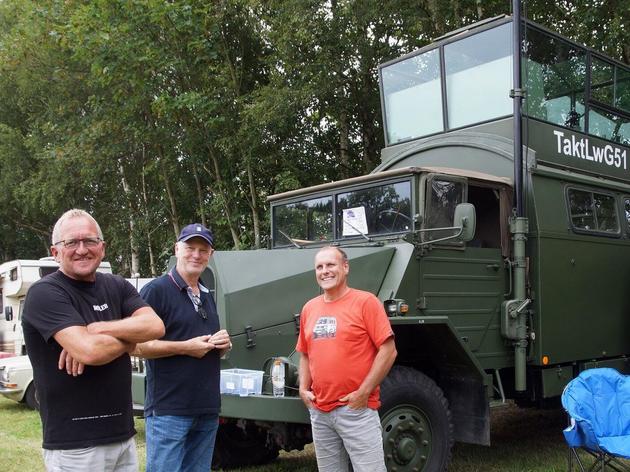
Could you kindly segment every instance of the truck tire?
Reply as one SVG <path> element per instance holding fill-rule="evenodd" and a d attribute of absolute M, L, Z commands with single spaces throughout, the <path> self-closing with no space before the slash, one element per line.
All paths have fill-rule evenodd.
<path fill-rule="evenodd" d="M 399 366 L 394 366 L 381 384 L 381 406 L 379 410 L 383 432 L 383 439 L 386 465 L 388 470 L 402 472 L 410 471 L 433 472 L 445 471 L 450 461 L 453 442 L 453 427 L 448 403 L 441 390 L 432 379 L 412 368 Z"/>
<path fill-rule="evenodd" d="M 36 388 L 32 381 L 27 388 L 26 393 L 25 391 L 24 401 L 27 405 L 29 407 L 34 410 L 39 411 L 40 406 L 39 404 L 39 400 Z"/>
<path fill-rule="evenodd" d="M 270 462 L 277 458 L 279 451 L 278 445 L 267 445 L 267 434 L 249 427 L 246 432 L 234 423 L 224 423 L 219 426 L 214 451 L 212 465 L 212 469 L 232 469 L 247 466 L 262 465 Z"/>

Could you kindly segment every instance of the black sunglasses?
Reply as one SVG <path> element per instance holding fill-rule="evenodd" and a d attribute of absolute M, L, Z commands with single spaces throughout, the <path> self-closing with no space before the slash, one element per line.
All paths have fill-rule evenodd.
<path fill-rule="evenodd" d="M 194 304 L 197 312 L 200 316 L 202 319 L 207 320 L 208 318 L 207 312 L 205 310 L 202 305 L 202 301 L 200 297 L 192 292 L 192 291 L 189 287 L 189 293 Z"/>

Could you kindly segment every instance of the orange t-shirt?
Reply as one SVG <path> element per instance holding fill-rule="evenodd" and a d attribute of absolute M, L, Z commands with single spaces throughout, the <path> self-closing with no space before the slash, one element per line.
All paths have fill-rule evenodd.
<path fill-rule="evenodd" d="M 311 388 L 316 398 L 314 405 L 321 410 L 327 412 L 345 404 L 338 399 L 358 389 L 371 368 L 379 347 L 394 334 L 380 300 L 371 293 L 351 288 L 342 298 L 331 302 L 324 301 L 323 295 L 310 300 L 302 310 L 300 320 L 300 330 L 296 350 L 307 354 L 312 381 Z M 375 410 L 380 406 L 378 385 L 368 398 L 368 407 Z"/>

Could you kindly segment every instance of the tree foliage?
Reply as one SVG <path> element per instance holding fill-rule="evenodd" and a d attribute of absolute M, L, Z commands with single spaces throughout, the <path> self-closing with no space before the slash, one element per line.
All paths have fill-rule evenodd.
<path fill-rule="evenodd" d="M 4 0 L 0 2 L 0 210 L 0 256 L 4 259 L 46 256 L 52 226 L 62 211 L 75 206 L 91 211 L 104 228 L 109 258 L 118 272 L 154 275 L 162 270 L 181 225 L 198 220 L 213 228 L 218 248 L 248 248 L 265 246 L 268 238 L 266 197 L 271 194 L 329 180 L 365 174 L 378 164 L 383 138 L 377 71 L 377 65 L 428 44 L 434 37 L 484 18 L 511 13 L 509 0 L 398 0 L 386 3 L 373 0 L 236 0 L 112 1 Z M 563 1 L 551 3 L 533 0 L 526 6 L 529 18 L 624 61 L 630 61 L 629 2 Z"/>

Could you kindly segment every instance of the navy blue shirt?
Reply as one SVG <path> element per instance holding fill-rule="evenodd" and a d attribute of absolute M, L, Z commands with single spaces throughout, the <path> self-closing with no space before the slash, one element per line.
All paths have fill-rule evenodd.
<path fill-rule="evenodd" d="M 220 363 L 219 350 L 211 350 L 201 359 L 184 355 L 178 355 L 155 359 L 147 359 L 146 364 L 146 383 L 145 416 L 176 415 L 180 416 L 218 413 L 220 409 Z M 216 306 L 211 294 L 201 291 L 200 296 L 203 309 L 207 315 L 207 320 L 200 316 L 187 292 L 188 286 L 174 268 L 169 273 L 154 280 L 142 288 L 140 294 L 163 321 L 166 329 L 164 337 L 160 340 L 183 341 L 197 336 L 214 334 L 220 329 Z"/>

